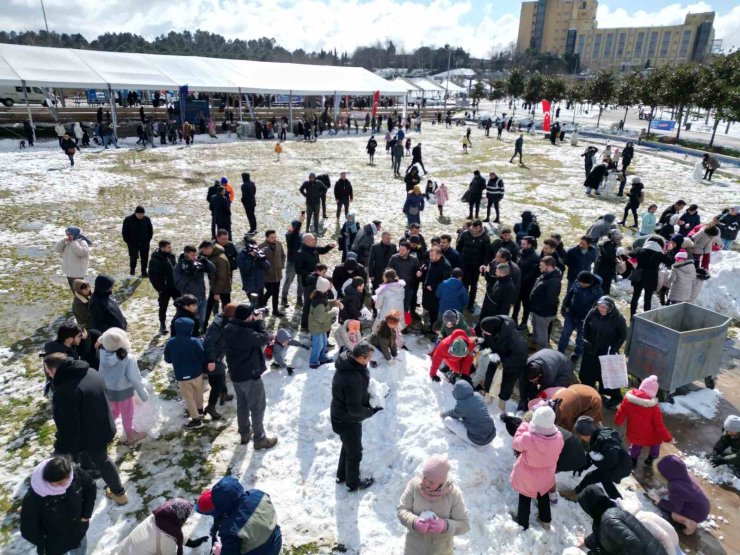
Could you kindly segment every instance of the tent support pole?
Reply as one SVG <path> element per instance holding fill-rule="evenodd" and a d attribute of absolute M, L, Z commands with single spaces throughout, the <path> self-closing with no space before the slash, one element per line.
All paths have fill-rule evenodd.
<path fill-rule="evenodd" d="M 336 90 L 334 93 L 334 124 L 335 132 L 338 133 L 338 124 L 340 108 L 339 106 L 340 98 Z"/>
<path fill-rule="evenodd" d="M 239 88 L 238 91 L 238 102 L 239 120 L 240 124 L 243 120 L 242 96 L 241 89 L 242 88 Z"/>
<path fill-rule="evenodd" d="M 407 116 L 408 94 L 403 97 L 403 119 L 406 120 Z M 420 110 L 419 113 L 421 113 Z"/>
<path fill-rule="evenodd" d="M 30 104 L 28 99 L 26 82 L 22 80 L 22 85 L 26 104 L 28 117 L 32 132 L 32 138 L 35 143 L 36 138 L 35 129 L 33 121 L 32 113 L 30 108 Z"/>
<path fill-rule="evenodd" d="M 292 89 L 289 93 L 289 126 L 292 134 L 293 126 L 293 118 L 292 97 Z"/>
<path fill-rule="evenodd" d="M 250 116 L 254 122 L 255 121 L 256 121 L 255 115 L 253 110 L 252 103 L 250 100 L 248 93 L 246 96 L 246 100 L 247 106 Z"/>
<path fill-rule="evenodd" d="M 113 135 L 117 141 L 117 115 L 115 103 L 115 100 L 112 89 L 110 85 L 108 85 L 108 89 L 109 99 L 111 110 L 111 115 L 113 130 Z"/>

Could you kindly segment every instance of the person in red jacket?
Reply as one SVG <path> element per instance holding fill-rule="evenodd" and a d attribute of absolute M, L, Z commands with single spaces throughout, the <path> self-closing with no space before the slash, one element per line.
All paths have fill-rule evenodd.
<path fill-rule="evenodd" d="M 473 351 L 475 344 L 474 340 L 469 337 L 464 330 L 456 329 L 447 337 L 439 342 L 432 354 L 432 363 L 430 369 L 430 376 L 433 381 L 440 382 L 440 377 L 436 374 L 442 362 L 450 369 L 453 374 L 453 382 L 460 378 L 470 382 L 470 377 L 473 360 Z"/>
<path fill-rule="evenodd" d="M 665 426 L 660 408 L 656 397 L 659 388 L 658 379 L 654 374 L 643 380 L 638 389 L 634 389 L 627 393 L 618 410 L 614 419 L 615 425 L 620 426 L 627 422 L 627 438 L 630 444 L 629 454 L 632 460 L 633 468 L 636 466 L 638 458 L 644 447 L 649 447 L 649 456 L 644 460 L 644 464 L 650 466 L 655 459 L 659 457 L 661 443 L 673 441 L 673 437 Z"/>

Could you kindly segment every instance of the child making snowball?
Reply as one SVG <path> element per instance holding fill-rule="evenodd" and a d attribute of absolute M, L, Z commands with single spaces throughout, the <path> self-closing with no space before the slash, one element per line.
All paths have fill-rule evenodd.
<path fill-rule="evenodd" d="M 148 394 L 143 385 L 141 376 L 136 357 L 129 353 L 131 347 L 130 342 L 125 331 L 116 327 L 107 329 L 99 338 L 102 347 L 99 352 L 100 361 L 99 366 L 99 373 L 104 380 L 108 402 L 114 421 L 121 416 L 127 444 L 132 444 L 146 437 L 147 433 L 135 431 L 133 426 L 134 408 L 134 390 L 144 402 L 148 399 Z"/>
<path fill-rule="evenodd" d="M 593 464 L 596 468 L 588 473 L 574 490 L 577 495 L 588 486 L 600 482 L 606 492 L 611 499 L 622 498 L 615 484 L 630 475 L 632 468 L 629 455 L 623 445 L 618 433 L 614 429 L 602 426 L 589 416 L 581 416 L 575 421 L 574 432 L 589 449 L 587 464 L 578 474 L 587 469 Z"/>
<path fill-rule="evenodd" d="M 658 507 L 670 513 L 671 519 L 677 523 L 683 525 L 685 535 L 692 535 L 696 530 L 698 524 L 706 520 L 710 512 L 710 504 L 709 500 L 701 488 L 689 475 L 685 464 L 677 455 L 669 455 L 660 460 L 657 466 L 658 470 L 668 482 L 668 496 L 663 498 L 656 492 L 651 492 L 650 498 L 657 503 Z"/>
<path fill-rule="evenodd" d="M 309 365 L 313 370 L 324 364 L 334 361 L 327 356 L 327 334 L 331 329 L 336 314 L 342 304 L 337 300 L 329 301 L 328 294 L 332 283 L 326 278 L 319 276 L 316 283 L 316 288 L 310 295 L 310 304 L 308 326 L 312 338 Z M 328 308 L 331 303 L 332 309 Z"/>
<path fill-rule="evenodd" d="M 736 475 L 740 476 L 740 416 L 734 415 L 729 415 L 724 422 L 721 437 L 713 448 L 711 456 L 711 464 L 715 467 L 727 464 L 732 468 Z"/>
<path fill-rule="evenodd" d="M 448 190 L 445 184 L 442 182 L 434 193 L 435 200 L 438 210 L 440 218 L 444 217 L 443 212 L 444 206 L 449 198 Z"/>
<path fill-rule="evenodd" d="M 401 497 L 397 510 L 397 515 L 400 521 L 407 529 L 404 554 L 416 554 L 454 555 L 454 536 L 469 532 L 469 517 L 461 491 L 449 478 L 450 464 L 444 455 L 434 455 L 425 462 L 420 476 L 416 476 L 409 481 Z"/>
<path fill-rule="evenodd" d="M 372 333 L 368 340 L 371 345 L 381 353 L 385 361 L 389 363 L 395 363 L 398 352 L 397 336 L 400 320 L 400 312 L 397 310 L 392 310 L 385 318 L 376 331 Z M 377 367 L 377 351 L 375 351 L 371 367 Z"/>
<path fill-rule="evenodd" d="M 277 369 L 286 369 L 289 376 L 294 374 L 292 366 L 288 365 L 286 360 L 287 350 L 292 337 L 289 331 L 281 327 L 277 332 L 272 350 L 273 361 L 270 368 Z"/>
<path fill-rule="evenodd" d="M 522 422 L 517 430 L 512 443 L 514 450 L 520 453 L 515 463 L 510 476 L 511 485 L 520 494 L 516 522 L 526 530 L 529 526 L 531 499 L 537 499 L 538 519 L 546 530 L 549 530 L 551 521 L 549 492 L 555 484 L 555 474 L 558 460 L 564 444 L 563 436 L 555 425 L 555 413 L 548 405 L 536 409 L 530 422 Z"/>
<path fill-rule="evenodd" d="M 347 320 L 336 329 L 335 336 L 339 349 L 339 353 L 346 351 L 352 351 L 362 338 L 360 330 L 361 326 L 359 320 Z"/>
<path fill-rule="evenodd" d="M 656 396 L 659 388 L 658 379 L 654 374 L 643 380 L 638 389 L 634 389 L 627 393 L 616 414 L 614 421 L 616 426 L 620 426 L 627 422 L 627 438 L 630 444 L 630 453 L 633 469 L 637 464 L 638 458 L 644 447 L 649 447 L 649 455 L 644 461 L 645 465 L 650 466 L 660 453 L 660 444 L 664 442 L 670 442 L 674 439 L 664 425 L 662 414 Z"/>
<path fill-rule="evenodd" d="M 274 147 L 274 151 L 276 155 L 276 160 L 274 161 L 279 162 L 280 160 L 280 155 L 282 154 L 283 150 L 282 146 L 281 145 L 279 141 Z"/>
<path fill-rule="evenodd" d="M 456 435 L 472 445 L 482 446 L 491 443 L 496 435 L 495 425 L 482 397 L 475 394 L 472 386 L 464 380 L 460 380 L 453 386 L 453 396 L 456 401 L 455 408 L 440 413 L 445 426 Z"/>

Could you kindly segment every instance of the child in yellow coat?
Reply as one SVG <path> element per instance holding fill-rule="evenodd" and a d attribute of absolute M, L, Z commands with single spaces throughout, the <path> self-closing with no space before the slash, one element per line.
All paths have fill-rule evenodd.
<path fill-rule="evenodd" d="M 276 162 L 280 160 L 280 156 L 283 151 L 283 149 L 279 141 L 275 146 L 274 151 L 276 154 Z"/>

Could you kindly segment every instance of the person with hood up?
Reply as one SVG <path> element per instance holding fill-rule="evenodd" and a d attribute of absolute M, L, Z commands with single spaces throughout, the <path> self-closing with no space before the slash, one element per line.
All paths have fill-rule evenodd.
<path fill-rule="evenodd" d="M 669 513 L 673 521 L 684 526 L 684 535 L 690 535 L 694 534 L 699 523 L 704 522 L 709 516 L 711 508 L 710 502 L 703 490 L 689 474 L 685 463 L 676 455 L 668 455 L 660 460 L 657 465 L 657 470 L 668 482 L 668 492 L 666 497 L 661 497 L 656 492 L 649 496 L 656 502 L 658 507 Z"/>
<path fill-rule="evenodd" d="M 92 328 L 92 318 L 89 311 L 89 304 L 92 293 L 92 289 L 90 285 L 87 281 L 80 279 L 75 279 L 73 283 L 73 290 L 74 294 L 72 308 L 73 313 L 78 324 L 83 328 L 88 330 Z"/>
<path fill-rule="evenodd" d="M 53 353 L 45 357 L 43 363 L 46 374 L 52 379 L 54 388 L 53 417 L 57 429 L 54 452 L 60 455 L 69 455 L 78 462 L 83 451 L 106 484 L 105 495 L 119 505 L 125 505 L 128 500 L 116 466 L 108 455 L 108 446 L 115 437 L 116 429 L 111 414 L 105 392 L 106 386 L 102 377 L 84 361 L 70 359 L 63 353 Z"/>
<path fill-rule="evenodd" d="M 475 170 L 473 179 L 471 181 L 468 188 L 468 198 L 469 212 L 468 219 L 479 219 L 479 214 L 480 206 L 483 194 L 486 189 L 486 181 L 481 175 L 479 170 Z"/>
<path fill-rule="evenodd" d="M 339 234 L 339 243 L 338 248 L 342 254 L 341 262 L 345 262 L 348 253 L 352 251 L 352 246 L 360 230 L 360 225 L 357 223 L 355 213 L 351 211 L 345 214 L 346 219 L 341 228 Z"/>
<path fill-rule="evenodd" d="M 510 476 L 511 485 L 519 494 L 519 500 L 516 520 L 525 530 L 529 528 L 531 501 L 537 499 L 538 519 L 546 530 L 550 529 L 551 520 L 549 491 L 555 486 L 555 474 L 558 460 L 564 445 L 563 436 L 555 425 L 555 414 L 549 406 L 544 406 L 535 410 L 530 422 L 522 422 L 514 435 L 512 446 L 515 451 L 519 453 Z"/>
<path fill-rule="evenodd" d="M 202 339 L 191 336 L 196 322 L 189 318 L 178 318 L 173 325 L 175 331 L 174 336 L 168 340 L 164 350 L 164 358 L 166 362 L 172 364 L 176 380 L 191 420 L 184 428 L 191 429 L 202 427 L 203 407 L 203 382 L 202 375 L 206 360 Z"/>
<path fill-rule="evenodd" d="M 584 546 L 589 549 L 589 553 L 603 553 L 615 555 L 629 553 L 648 555 L 674 555 L 667 552 L 659 540 L 632 514 L 621 508 L 596 485 L 590 485 L 579 494 L 578 501 L 581 507 L 593 520 L 592 533 L 584 539 Z"/>
<path fill-rule="evenodd" d="M 513 319 L 505 315 L 482 318 L 479 325 L 482 335 L 483 345 L 499 357 L 502 368 L 500 376 L 495 375 L 497 363 L 489 359 L 484 384 L 486 395 L 486 401 L 489 402 L 495 390 L 494 384 L 497 380 L 500 384 L 498 395 L 499 401 L 498 405 L 500 410 L 504 411 L 506 401 L 510 399 L 515 383 L 522 380 L 528 352 L 526 343 L 516 329 L 516 324 Z"/>
<path fill-rule="evenodd" d="M 558 345 L 558 351 L 564 354 L 568 346 L 572 333 L 576 330 L 576 338 L 575 347 L 570 360 L 574 362 L 579 359 L 583 351 L 583 321 L 595 304 L 604 295 L 601 288 L 602 278 L 587 271 L 581 271 L 578 275 L 576 282 L 568 290 L 562 304 L 561 313 L 564 317 L 563 326 Z"/>
<path fill-rule="evenodd" d="M 710 457 L 710 461 L 713 467 L 728 465 L 732 468 L 736 476 L 740 476 L 740 416 L 736 415 L 729 415 L 725 420 L 723 424 L 721 437 L 714 446 Z"/>
<path fill-rule="evenodd" d="M 631 474 L 632 468 L 631 459 L 617 431 L 608 427 L 603 427 L 591 417 L 584 415 L 577 419 L 574 428 L 574 432 L 584 444 L 588 445 L 588 455 L 586 465 L 577 472 L 578 476 L 593 465 L 595 469 L 587 473 L 575 489 L 575 493 L 578 494 L 590 485 L 600 482 L 606 492 L 611 499 L 619 499 L 621 495 L 615 485 Z"/>
<path fill-rule="evenodd" d="M 133 214 L 128 216 L 123 220 L 122 231 L 122 237 L 128 248 L 130 268 L 130 275 L 135 275 L 136 266 L 139 259 L 141 260 L 141 272 L 142 277 L 147 277 L 147 266 L 149 254 L 150 243 L 153 236 L 153 229 L 150 218 L 145 215 L 145 210 L 143 206 L 137 206 Z"/>
<path fill-rule="evenodd" d="M 374 165 L 374 156 L 377 146 L 377 141 L 372 134 L 366 146 L 366 150 L 368 154 L 369 158 L 369 165 Z"/>
<path fill-rule="evenodd" d="M 199 338 L 202 336 L 202 330 L 203 328 L 200 322 L 197 307 L 198 301 L 193 295 L 187 294 L 176 299 L 174 303 L 176 311 L 170 323 L 170 333 L 174 338 L 175 332 L 175 322 L 181 318 L 188 318 L 194 321 L 194 325 L 192 332 L 192 337 Z"/>
<path fill-rule="evenodd" d="M 686 251 L 682 249 L 675 255 L 675 260 L 670 273 L 664 284 L 669 289 L 667 305 L 685 302 L 690 302 L 693 296 L 693 292 L 696 287 L 697 277 L 697 270 L 693 260 L 689 260 Z"/>
<path fill-rule="evenodd" d="M 196 298 L 198 302 L 197 306 L 200 323 L 205 321 L 207 306 L 207 298 L 205 280 L 205 276 L 209 277 L 216 273 L 216 267 L 204 256 L 198 254 L 198 250 L 193 245 L 186 245 L 173 270 L 173 275 L 175 288 L 183 295 L 190 294 Z"/>
<path fill-rule="evenodd" d="M 619 230 L 613 228 L 607 235 L 598 240 L 597 247 L 597 257 L 594 266 L 594 274 L 602 278 L 602 289 L 606 295 L 610 294 L 612 282 L 616 277 L 617 255 L 617 250 L 621 243 L 622 236 Z"/>
<path fill-rule="evenodd" d="M 445 455 L 434 455 L 427 460 L 421 469 L 421 473 L 409 481 L 400 499 L 397 511 L 397 515 L 402 525 L 407 528 L 404 551 L 404 555 L 454 555 L 454 536 L 466 534 L 470 530 L 469 517 L 461 491 L 449 478 L 450 464 Z"/>
<path fill-rule="evenodd" d="M 122 328 L 125 332 L 127 328 L 127 321 L 123 314 L 117 302 L 112 296 L 112 290 L 115 280 L 110 276 L 100 275 L 96 277 L 93 293 L 89 305 L 89 311 L 92 322 L 92 328 L 102 333 L 112 327 Z"/>
<path fill-rule="evenodd" d="M 470 376 L 473 363 L 473 352 L 475 345 L 474 340 L 470 338 L 466 332 L 457 328 L 450 335 L 439 342 L 434 350 L 432 354 L 432 360 L 430 368 L 430 378 L 436 382 L 440 382 L 441 380 L 437 373 L 441 365 L 444 363 L 450 371 L 451 380 L 454 384 L 459 378 L 470 382 Z"/>
<path fill-rule="evenodd" d="M 406 283 L 398 278 L 395 270 L 390 269 L 386 269 L 383 275 L 383 284 L 376 288 L 373 297 L 377 314 L 373 324 L 373 330 L 376 330 L 385 319 L 390 312 L 396 311 L 400 314 L 405 314 L 404 304 Z M 404 318 L 399 323 L 399 330 L 403 330 L 406 324 Z"/>
<path fill-rule="evenodd" d="M 395 362 L 398 355 L 398 329 L 401 317 L 400 312 L 396 311 L 391 311 L 386 316 L 379 326 L 377 330 L 374 330 L 367 340 L 374 347 L 379 351 L 385 361 L 390 364 Z M 370 364 L 373 368 L 377 366 L 377 353 L 374 353 L 373 360 Z"/>
<path fill-rule="evenodd" d="M 632 212 L 634 219 L 634 225 L 628 227 L 637 228 L 638 226 L 638 222 L 637 211 L 644 197 L 644 185 L 639 177 L 633 177 L 630 190 L 628 194 L 628 201 L 626 206 L 625 206 L 623 218 L 619 225 L 626 225 L 626 220 L 630 211 Z M 626 181 L 622 181 L 622 189 L 623 187 Z M 620 190 L 619 196 L 623 195 L 621 190 Z"/>
<path fill-rule="evenodd" d="M 291 333 L 286 328 L 279 328 L 276 334 L 272 346 L 273 361 L 271 364 L 271 369 L 286 369 L 288 375 L 292 377 L 294 373 L 292 365 L 287 362 L 287 349 L 291 344 L 293 337 Z M 304 346 L 296 340 L 295 344 L 299 346 Z"/>
<path fill-rule="evenodd" d="M 614 222 L 616 218 L 614 214 L 606 214 L 596 220 L 596 222 L 588 229 L 587 235 L 591 243 L 596 243 L 603 237 L 607 236 L 611 230 L 615 228 Z"/>
<path fill-rule="evenodd" d="M 607 162 L 603 161 L 591 169 L 583 184 L 586 189 L 586 194 L 590 196 L 593 190 L 596 195 L 601 195 L 599 189 L 608 172 L 608 167 Z"/>
<path fill-rule="evenodd" d="M 524 370 L 524 380 L 520 382 L 520 395 L 519 410 L 526 410 L 528 402 L 536 397 L 538 393 L 552 387 L 569 387 L 573 382 L 573 364 L 564 354 L 552 349 L 546 348 L 538 351 L 528 358 Z"/>
<path fill-rule="evenodd" d="M 357 253 L 357 260 L 367 268 L 371 249 L 374 244 L 376 235 L 381 231 L 382 226 L 382 222 L 376 219 L 362 227 L 351 244 L 351 251 Z"/>
<path fill-rule="evenodd" d="M 87 275 L 92 244 L 81 232 L 80 228 L 72 226 L 65 228 L 65 238 L 56 243 L 54 251 L 62 256 L 62 272 L 67 278 L 70 289 L 74 292 L 73 284 L 75 279 L 85 279 Z"/>
<path fill-rule="evenodd" d="M 35 546 L 38 555 L 84 555 L 88 552 L 86 535 L 93 512 L 97 491 L 95 483 L 86 472 L 65 456 L 56 456 L 44 460 L 34 467 L 30 480 L 30 486 L 24 496 L 20 512 L 20 528 L 21 536 Z"/>
<path fill-rule="evenodd" d="M 131 345 L 126 332 L 118 328 L 110 328 L 98 338 L 101 345 L 99 353 L 100 361 L 98 370 L 105 383 L 105 392 L 114 422 L 120 415 L 126 436 L 125 444 L 133 444 L 147 437 L 146 432 L 135 431 L 133 424 L 134 414 L 134 391 L 144 403 L 148 400 L 149 395 L 144 386 L 136 357 L 130 353 Z"/>
<path fill-rule="evenodd" d="M 309 363 L 310 368 L 314 369 L 334 361 L 326 355 L 328 342 L 327 335 L 330 331 L 336 315 L 342 305 L 338 300 L 330 300 L 328 294 L 331 288 L 331 282 L 326 278 L 319 276 L 316 282 L 316 289 L 310 293 L 310 304 L 308 324 L 308 330 L 311 335 L 311 351 Z"/>
<path fill-rule="evenodd" d="M 633 469 L 637 464 L 638 458 L 644 447 L 649 447 L 649 455 L 644 461 L 645 465 L 650 466 L 659 457 L 661 443 L 673 441 L 673 437 L 665 426 L 657 397 L 659 388 L 658 379 L 654 374 L 643 380 L 638 389 L 633 389 L 627 393 L 616 414 L 614 422 L 617 427 L 627 423 L 627 438 L 630 443 L 630 455 L 632 459 Z"/>
<path fill-rule="evenodd" d="M 259 489 L 245 489 L 236 477 L 224 476 L 212 488 L 204 491 L 198 498 L 195 509 L 198 513 L 213 516 L 214 520 L 211 530 L 211 537 L 219 540 L 214 546 L 213 554 L 222 555 L 279 555 L 282 550 L 282 533 L 277 521 L 277 515 L 269 494 Z"/>
<path fill-rule="evenodd" d="M 521 213 L 521 221 L 514 225 L 514 232 L 517 243 L 520 243 L 525 237 L 530 236 L 536 239 L 536 238 L 540 237 L 541 233 L 536 217 L 533 212 L 526 210 Z"/>
<path fill-rule="evenodd" d="M 113 555 L 183 555 L 183 546 L 196 549 L 210 538 L 205 536 L 192 540 L 185 541 L 182 529 L 193 510 L 193 506 L 191 502 L 181 498 L 174 498 L 165 502 L 154 510 L 149 516 L 135 527 L 122 542 L 114 548 Z"/>
<path fill-rule="evenodd" d="M 74 165 L 74 157 L 76 152 L 81 152 L 81 151 L 76 141 L 71 136 L 66 130 L 64 134 L 60 139 L 60 147 L 67 156 L 70 162 L 70 166 L 73 167 Z"/>
<path fill-rule="evenodd" d="M 598 381 L 600 393 L 604 393 L 610 397 L 606 405 L 607 408 L 616 408 L 622 400 L 621 393 L 618 389 L 604 389 L 601 373 L 601 365 L 599 357 L 608 354 L 618 354 L 627 337 L 627 328 L 625 320 L 610 297 L 604 296 L 597 301 L 596 306 L 589 311 L 583 323 L 584 351 L 579 373 L 580 382 L 595 388 Z"/>
<path fill-rule="evenodd" d="M 467 289 L 463 282 L 464 272 L 459 268 L 453 268 L 451 274 L 451 276 L 438 285 L 436 291 L 436 295 L 438 299 L 438 313 L 444 314 L 448 310 L 453 310 L 461 312 L 468 305 L 468 294 Z"/>
<path fill-rule="evenodd" d="M 373 358 L 374 347 L 366 341 L 360 341 L 351 352 L 345 351 L 338 356 L 332 383 L 332 398 L 330 410 L 332 429 L 340 438 L 342 445 L 336 475 L 336 484 L 345 484 L 350 492 L 367 489 L 374 483 L 373 477 L 360 479 L 360 465 L 362 458 L 362 422 L 382 410 L 382 407 L 371 407 L 368 389 L 370 378 L 367 366 Z"/>
<path fill-rule="evenodd" d="M 409 226 L 414 223 L 420 224 L 421 213 L 424 209 L 424 197 L 419 186 L 415 185 L 412 191 L 408 193 L 402 210 L 407 218 L 407 223 Z"/>
<path fill-rule="evenodd" d="M 453 387 L 453 397 L 457 400 L 454 408 L 440 413 L 444 424 L 450 431 L 467 442 L 479 446 L 491 444 L 496 435 L 495 424 L 482 398 L 474 392 L 473 387 L 467 381 L 459 380 Z"/>
<path fill-rule="evenodd" d="M 636 253 L 637 267 L 631 272 L 630 276 L 633 286 L 633 292 L 630 304 L 630 315 L 632 318 L 636 314 L 640 297 L 644 291 L 645 296 L 644 299 L 643 310 L 647 311 L 651 310 L 653 293 L 657 290 L 660 264 L 666 261 L 663 249 L 657 241 L 649 239 L 643 245 Z"/>

